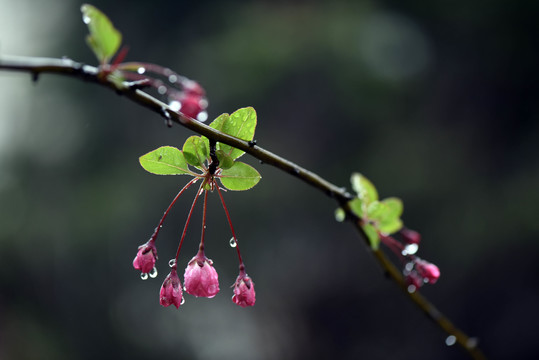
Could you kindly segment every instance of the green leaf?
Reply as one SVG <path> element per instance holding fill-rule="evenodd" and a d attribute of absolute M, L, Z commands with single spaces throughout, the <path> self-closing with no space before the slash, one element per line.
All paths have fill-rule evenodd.
<path fill-rule="evenodd" d="M 364 231 L 367 236 L 370 243 L 372 249 L 377 250 L 379 247 L 380 240 L 376 229 L 373 225 L 369 224 L 366 224 L 362 226 L 362 227 Z"/>
<path fill-rule="evenodd" d="M 227 154 L 222 150 L 216 150 L 216 154 L 217 158 L 219 161 L 219 167 L 222 169 L 228 169 L 234 166 L 234 160 Z"/>
<path fill-rule="evenodd" d="M 346 218 L 346 214 L 344 210 L 345 209 L 339 208 L 338 207 L 335 211 L 335 217 L 336 221 L 341 222 L 343 222 Z"/>
<path fill-rule="evenodd" d="M 352 187 L 357 194 L 359 199 L 360 199 L 367 205 L 374 201 L 378 200 L 378 194 L 376 189 L 374 185 L 365 177 L 359 173 L 353 173 L 351 177 L 351 181 Z"/>
<path fill-rule="evenodd" d="M 233 113 L 227 118 L 226 116 L 222 119 L 220 119 L 223 114 L 213 122 L 219 121 L 214 128 L 232 136 L 236 137 L 243 140 L 249 141 L 253 140 L 257 122 L 257 118 L 255 109 L 251 107 L 246 107 L 238 110 Z M 235 148 L 221 143 L 219 148 L 229 154 L 230 157 L 234 160 L 238 158 L 244 154 L 244 151 Z"/>
<path fill-rule="evenodd" d="M 222 131 L 222 126 L 224 122 L 228 120 L 229 116 L 229 114 L 228 113 L 224 113 L 219 116 L 213 121 L 208 125 L 212 128 L 219 131 Z M 204 137 L 202 137 L 207 148 L 210 149 L 209 140 L 209 139 L 203 136 Z M 216 150 L 220 149 L 220 143 L 216 143 Z"/>
<path fill-rule="evenodd" d="M 253 187 L 260 181 L 261 177 L 257 170 L 247 164 L 240 162 L 236 162 L 230 169 L 222 170 L 220 179 L 223 186 L 230 190 L 240 191 L 249 189 Z"/>
<path fill-rule="evenodd" d="M 185 159 L 181 151 L 175 147 L 167 146 L 163 146 L 144 155 L 139 158 L 141 166 L 148 172 L 159 175 L 168 175 L 191 174 L 189 170 Z"/>
<path fill-rule="evenodd" d="M 383 215 L 387 218 L 398 218 L 402 215 L 403 211 L 403 205 L 402 201 L 398 198 L 394 197 L 383 199 L 382 202 L 385 205 L 387 209 L 385 214 Z"/>
<path fill-rule="evenodd" d="M 363 218 L 363 212 L 364 214 L 363 207 L 363 203 L 360 198 L 356 198 L 348 202 L 350 209 L 354 214 L 360 218 Z"/>
<path fill-rule="evenodd" d="M 87 24 L 90 34 L 87 36 L 86 41 L 101 63 L 107 63 L 110 59 L 118 50 L 121 44 L 122 36 L 120 32 L 116 29 L 106 15 L 94 6 L 85 3 L 81 8 L 84 23 Z"/>
<path fill-rule="evenodd" d="M 188 163 L 194 166 L 199 167 L 205 162 L 209 155 L 209 151 L 204 140 L 198 136 L 190 136 L 185 142 L 183 146 L 183 155 Z"/>
<path fill-rule="evenodd" d="M 378 230 L 382 233 L 387 234 L 392 234 L 398 231 L 402 228 L 403 224 L 400 218 L 396 218 L 389 220 L 380 222 L 377 226 Z"/>
<path fill-rule="evenodd" d="M 367 217 L 370 219 L 378 219 L 380 215 L 384 214 L 387 210 L 387 206 L 383 203 L 378 201 L 372 201 L 367 207 Z"/>

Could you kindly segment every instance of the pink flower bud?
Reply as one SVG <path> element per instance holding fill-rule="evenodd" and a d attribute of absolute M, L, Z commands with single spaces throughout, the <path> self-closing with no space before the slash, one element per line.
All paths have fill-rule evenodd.
<path fill-rule="evenodd" d="M 242 307 L 253 306 L 256 300 L 256 295 L 254 287 L 254 283 L 249 276 L 240 273 L 235 282 L 234 287 L 232 301 L 236 304 Z"/>
<path fill-rule="evenodd" d="M 133 261 L 133 265 L 135 269 L 139 270 L 143 273 L 148 273 L 154 268 L 157 257 L 157 253 L 156 248 L 154 242 L 151 240 L 144 244 L 139 246 L 137 254 Z"/>
<path fill-rule="evenodd" d="M 205 256 L 203 252 L 200 251 L 189 263 L 185 270 L 184 279 L 186 292 L 194 296 L 211 298 L 215 296 L 219 291 L 218 275 L 214 267 L 212 266 L 213 262 Z"/>
<path fill-rule="evenodd" d="M 422 260 L 418 260 L 416 263 L 416 267 L 417 271 L 422 277 L 426 279 L 428 283 L 432 284 L 436 283 L 436 282 L 440 276 L 440 273 L 439 268 L 435 265 L 426 261 Z"/>
<path fill-rule="evenodd" d="M 198 95 L 187 94 L 186 96 L 181 96 L 180 101 L 181 105 L 180 112 L 192 118 L 196 119 L 199 113 L 204 110 L 204 103 L 201 97 Z"/>
<path fill-rule="evenodd" d="M 176 267 L 174 266 L 163 282 L 160 292 L 160 304 L 166 308 L 172 304 L 178 308 L 182 303 L 182 292 L 181 283 L 176 271 Z"/>
<path fill-rule="evenodd" d="M 191 95 L 197 95 L 198 97 L 202 97 L 206 94 L 204 90 L 197 82 L 192 80 L 189 80 L 184 83 L 183 84 L 183 90 L 186 94 Z"/>
<path fill-rule="evenodd" d="M 400 231 L 401 236 L 402 236 L 405 243 L 412 244 L 419 244 L 421 240 L 421 234 L 416 231 L 410 229 L 404 228 Z"/>

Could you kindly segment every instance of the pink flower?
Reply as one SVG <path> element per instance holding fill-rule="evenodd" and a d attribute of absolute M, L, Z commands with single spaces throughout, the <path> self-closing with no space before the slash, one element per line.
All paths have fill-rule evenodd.
<path fill-rule="evenodd" d="M 149 273 L 154 268 L 157 257 L 157 253 L 154 241 L 150 240 L 145 244 L 139 246 L 137 254 L 133 261 L 133 265 L 135 269 L 139 270 L 143 273 Z"/>
<path fill-rule="evenodd" d="M 236 304 L 242 307 L 253 306 L 256 300 L 256 295 L 254 287 L 254 282 L 244 272 L 243 275 L 240 271 L 240 274 L 237 278 L 234 287 L 232 301 Z"/>
<path fill-rule="evenodd" d="M 185 270 L 184 279 L 186 292 L 194 296 L 211 298 L 215 296 L 219 291 L 218 275 L 214 267 L 212 266 L 213 262 L 205 256 L 203 251 L 199 251 L 197 255 L 191 260 Z"/>
<path fill-rule="evenodd" d="M 440 272 L 439 268 L 435 265 L 426 261 L 422 260 L 418 260 L 417 262 L 416 260 L 416 267 L 417 271 L 428 283 L 432 284 L 436 283 L 436 282 L 440 276 Z"/>
<path fill-rule="evenodd" d="M 178 276 L 176 271 L 176 267 L 174 266 L 163 282 L 160 292 L 160 304 L 166 308 L 172 304 L 178 308 L 182 303 L 182 290 L 180 280 Z"/>
<path fill-rule="evenodd" d="M 205 109 L 205 103 L 203 99 L 198 95 L 194 95 L 189 93 L 189 94 L 180 97 L 180 101 L 181 105 L 180 112 L 192 118 L 197 119 L 198 114 Z"/>

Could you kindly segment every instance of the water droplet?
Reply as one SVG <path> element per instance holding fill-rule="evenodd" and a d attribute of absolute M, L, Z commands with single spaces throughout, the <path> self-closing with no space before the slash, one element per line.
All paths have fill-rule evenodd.
<path fill-rule="evenodd" d="M 183 291 L 185 292 L 186 291 L 186 287 L 184 285 L 183 287 Z"/>
<path fill-rule="evenodd" d="M 229 242 L 230 246 L 233 248 L 235 248 L 237 245 L 237 243 L 235 239 L 233 238 L 235 237 L 232 237 Z"/>
<path fill-rule="evenodd" d="M 407 264 L 406 262 L 405 269 L 406 271 L 410 272 L 412 271 L 414 267 L 414 263 L 412 262 L 408 262 Z"/>
<path fill-rule="evenodd" d="M 137 69 L 137 73 L 142 75 L 143 74 L 147 71 L 146 70 L 144 67 L 140 67 Z"/>
<path fill-rule="evenodd" d="M 456 338 L 454 335 L 451 335 L 446 338 L 445 342 L 447 346 L 453 346 L 456 342 L 457 339 Z"/>
<path fill-rule="evenodd" d="M 149 275 L 152 278 L 156 278 L 158 274 L 158 272 L 155 266 L 150 272 Z"/>
<path fill-rule="evenodd" d="M 178 101 L 174 100 L 169 103 L 170 108 L 174 111 L 179 111 L 181 108 L 181 103 Z"/>
<path fill-rule="evenodd" d="M 140 277 L 141 277 L 142 280 L 147 280 L 148 278 L 148 273 L 141 273 Z"/>
<path fill-rule="evenodd" d="M 205 111 L 200 112 L 197 116 L 197 120 L 201 122 L 205 122 L 208 118 L 208 113 Z"/>
<path fill-rule="evenodd" d="M 411 243 L 406 245 L 403 251 L 403 255 L 405 255 L 404 252 L 408 253 L 407 254 L 411 255 L 415 254 L 418 250 L 418 245 L 414 243 Z"/>
<path fill-rule="evenodd" d="M 175 259 L 171 259 L 168 264 L 170 266 L 168 267 L 172 267 L 176 264 L 176 260 Z"/>
<path fill-rule="evenodd" d="M 89 16 L 85 15 L 83 17 L 83 21 L 85 24 L 89 24 L 91 22 L 91 18 Z"/>
<path fill-rule="evenodd" d="M 168 77 L 169 82 L 174 83 L 176 83 L 178 79 L 176 75 L 173 74 Z"/>
<path fill-rule="evenodd" d="M 182 296 L 182 298 L 180 304 L 181 305 L 183 305 L 185 302 L 185 297 Z"/>
<path fill-rule="evenodd" d="M 159 94 L 163 95 L 164 94 L 168 91 L 167 90 L 166 86 L 162 85 L 160 86 L 159 86 L 157 90 Z"/>
<path fill-rule="evenodd" d="M 414 293 L 416 290 L 416 286 L 411 284 L 411 286 L 410 284 L 407 288 L 407 291 L 410 293 Z"/>

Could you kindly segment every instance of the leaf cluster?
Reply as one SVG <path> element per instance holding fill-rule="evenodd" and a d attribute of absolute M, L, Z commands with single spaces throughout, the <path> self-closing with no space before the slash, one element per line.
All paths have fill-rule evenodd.
<path fill-rule="evenodd" d="M 219 142 L 215 143 L 215 149 L 211 149 L 209 139 L 203 136 L 190 136 L 185 142 L 181 150 L 171 146 L 163 146 L 140 157 L 140 164 L 148 172 L 159 175 L 189 175 L 197 177 L 213 176 L 219 179 L 222 185 L 227 189 L 238 191 L 247 190 L 253 187 L 260 181 L 261 177 L 257 170 L 245 163 L 237 161 L 245 152 L 241 150 Z M 256 111 L 251 107 L 246 107 L 238 110 L 231 114 L 223 114 L 216 118 L 209 126 L 224 133 L 248 141 L 253 141 L 257 120 Z M 218 166 L 213 174 L 209 174 L 211 162 L 218 160 Z M 213 159 L 211 151 L 216 153 Z"/>

